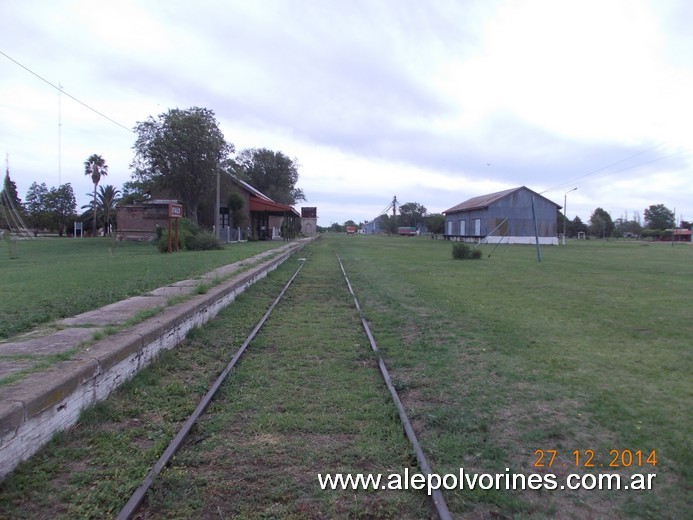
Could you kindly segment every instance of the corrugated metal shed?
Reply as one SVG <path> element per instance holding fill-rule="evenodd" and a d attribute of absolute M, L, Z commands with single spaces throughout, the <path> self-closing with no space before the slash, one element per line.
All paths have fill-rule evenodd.
<path fill-rule="evenodd" d="M 532 194 L 556 206 L 559 210 L 561 207 L 543 196 L 523 186 L 519 187 L 479 196 L 471 198 L 443 212 L 446 215 L 453 213 L 464 211 L 468 211 L 487 208 L 493 204 L 510 195 L 520 190 L 527 190 Z"/>
<path fill-rule="evenodd" d="M 492 235 L 508 243 L 533 243 L 535 239 L 535 223 L 533 212 L 536 216 L 536 225 L 541 243 L 557 243 L 557 217 L 560 205 L 523 186 L 515 188 L 471 198 L 445 211 L 445 237 L 462 240 L 477 241 L 487 236 Z"/>

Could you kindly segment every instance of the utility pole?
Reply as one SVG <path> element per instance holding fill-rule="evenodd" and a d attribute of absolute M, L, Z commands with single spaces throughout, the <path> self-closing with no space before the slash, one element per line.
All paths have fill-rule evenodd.
<path fill-rule="evenodd" d="M 561 245 L 565 246 L 566 244 L 566 233 L 567 211 L 567 193 L 569 193 L 578 189 L 579 188 L 575 187 L 564 194 L 564 213 L 563 234 L 563 244 Z"/>
<path fill-rule="evenodd" d="M 216 173 L 216 180 L 215 215 L 215 235 L 218 240 L 221 236 L 220 223 L 220 170 L 217 166 Z"/>

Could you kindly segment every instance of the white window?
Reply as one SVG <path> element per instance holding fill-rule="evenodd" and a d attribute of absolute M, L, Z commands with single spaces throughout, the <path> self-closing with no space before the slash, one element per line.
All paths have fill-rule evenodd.
<path fill-rule="evenodd" d="M 474 235 L 476 236 L 480 236 L 481 234 L 481 219 L 475 219 L 473 220 L 474 230 Z"/>
<path fill-rule="evenodd" d="M 449 220 L 448 222 L 447 220 L 447 235 L 452 235 L 453 222 Z"/>
<path fill-rule="evenodd" d="M 459 223 L 459 234 L 463 236 L 466 235 L 466 221 L 464 220 L 460 220 Z"/>

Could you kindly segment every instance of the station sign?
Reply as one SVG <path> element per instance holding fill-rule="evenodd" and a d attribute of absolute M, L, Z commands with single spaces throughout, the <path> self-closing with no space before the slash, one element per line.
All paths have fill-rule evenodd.
<path fill-rule="evenodd" d="M 183 212 L 182 205 L 180 204 L 169 204 L 169 218 L 180 218 L 183 216 Z"/>

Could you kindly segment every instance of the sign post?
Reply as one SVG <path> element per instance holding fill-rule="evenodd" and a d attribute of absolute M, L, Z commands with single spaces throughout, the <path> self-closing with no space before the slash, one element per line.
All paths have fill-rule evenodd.
<path fill-rule="evenodd" d="M 171 221 L 175 219 L 175 250 L 177 253 L 179 249 L 178 242 L 178 219 L 182 217 L 183 214 L 182 209 L 182 205 L 170 203 L 169 205 L 168 224 L 168 252 L 171 253 Z"/>

